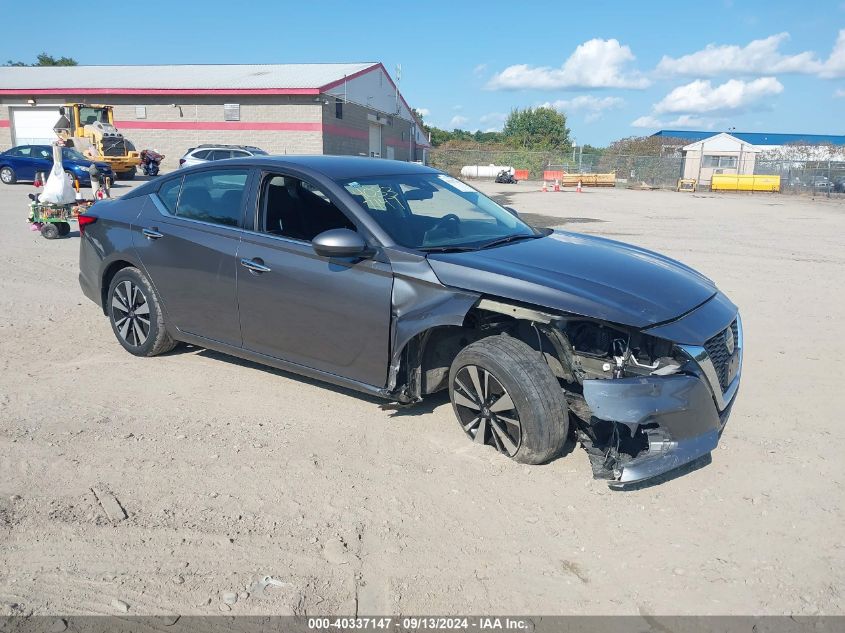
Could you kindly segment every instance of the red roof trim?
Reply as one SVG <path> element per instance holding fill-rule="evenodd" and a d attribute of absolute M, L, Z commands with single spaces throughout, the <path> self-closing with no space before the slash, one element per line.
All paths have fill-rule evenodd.
<path fill-rule="evenodd" d="M 342 84 L 349 80 L 356 78 L 379 68 L 384 69 L 381 63 L 378 63 L 337 80 L 321 86 L 319 90 L 323 92 Z"/>
<path fill-rule="evenodd" d="M 156 129 L 179 130 L 254 130 L 295 131 L 318 132 L 322 131 L 322 124 L 318 122 L 235 122 L 213 121 L 167 121 L 133 120 L 131 121 L 115 121 L 115 126 L 119 129 Z"/>
<path fill-rule="evenodd" d="M 13 95 L 316 95 L 321 93 L 321 88 L 279 88 L 257 89 L 143 89 L 129 88 L 125 89 L 113 88 L 51 88 L 47 89 L 0 89 L 0 95 L 8 94 Z"/>

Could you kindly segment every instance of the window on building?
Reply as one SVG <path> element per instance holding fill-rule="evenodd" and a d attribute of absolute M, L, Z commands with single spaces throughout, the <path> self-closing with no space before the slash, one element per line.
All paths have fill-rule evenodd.
<path fill-rule="evenodd" d="M 338 207 L 334 205 L 326 194 L 311 184 L 290 176 L 270 175 L 265 178 L 261 191 L 260 207 L 262 215 L 259 225 L 265 233 L 310 242 L 315 236 L 329 229 L 344 228 L 356 230 L 355 226 Z"/>
<path fill-rule="evenodd" d="M 185 218 L 227 226 L 239 226 L 242 214 L 242 205 L 248 174 L 248 170 L 226 170 L 220 169 L 185 176 L 176 209 L 177 217 Z"/>
<path fill-rule="evenodd" d="M 224 104 L 224 121 L 240 121 L 240 104 Z"/>
<path fill-rule="evenodd" d="M 704 155 L 703 167 L 708 168 L 720 168 L 735 169 L 737 166 L 737 156 L 709 155 Z"/>
<path fill-rule="evenodd" d="M 336 98 L 335 103 L 335 115 L 337 119 L 343 119 L 343 103 L 340 98 Z"/>
<path fill-rule="evenodd" d="M 135 106 L 135 118 L 138 119 L 146 119 L 146 107 L 144 106 Z"/>

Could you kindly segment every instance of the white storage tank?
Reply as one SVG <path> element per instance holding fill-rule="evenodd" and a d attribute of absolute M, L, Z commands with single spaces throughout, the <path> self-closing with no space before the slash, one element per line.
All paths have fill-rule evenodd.
<path fill-rule="evenodd" d="M 473 165 L 463 166 L 460 173 L 463 178 L 494 178 L 498 175 L 500 171 L 505 170 L 512 174 L 513 174 L 513 167 L 509 166 L 489 164 L 490 165 Z"/>

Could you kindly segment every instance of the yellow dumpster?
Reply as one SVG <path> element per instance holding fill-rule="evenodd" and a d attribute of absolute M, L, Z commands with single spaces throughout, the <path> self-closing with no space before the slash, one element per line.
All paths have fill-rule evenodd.
<path fill-rule="evenodd" d="M 774 175 L 747 175 L 725 174 L 713 174 L 711 181 L 711 191 L 725 191 L 780 192 L 780 176 Z"/>

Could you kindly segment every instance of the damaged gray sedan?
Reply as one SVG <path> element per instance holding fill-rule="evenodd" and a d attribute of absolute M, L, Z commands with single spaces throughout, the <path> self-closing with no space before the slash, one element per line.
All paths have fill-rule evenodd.
<path fill-rule="evenodd" d="M 470 440 L 520 462 L 539 465 L 560 455 L 568 438 L 576 437 L 591 458 L 594 475 L 617 487 L 639 482 L 692 461 L 715 448 L 736 397 L 741 373 L 743 334 L 737 308 L 705 277 L 677 261 L 643 249 L 600 238 L 536 228 L 466 184 L 439 171 L 414 164 L 352 157 L 256 157 L 188 168 L 143 185 L 117 200 L 99 202 L 81 220 L 80 280 L 83 292 L 103 309 L 120 344 L 133 355 L 152 356 L 171 350 L 181 340 L 409 405 L 446 388 L 461 428 Z"/>

